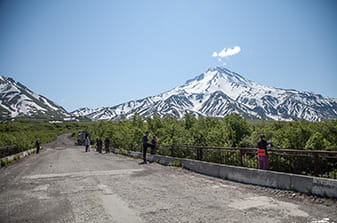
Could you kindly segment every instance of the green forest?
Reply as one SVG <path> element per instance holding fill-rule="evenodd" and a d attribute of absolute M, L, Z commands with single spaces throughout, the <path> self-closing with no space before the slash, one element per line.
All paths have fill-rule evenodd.
<path fill-rule="evenodd" d="M 178 145 L 212 146 L 227 147 L 244 147 L 255 148 L 260 134 L 265 134 L 268 141 L 272 141 L 274 149 L 318 150 L 332 150 L 337 151 L 337 120 L 311 122 L 302 120 L 286 121 L 265 121 L 247 120 L 235 113 L 227 115 L 223 118 L 203 117 L 196 118 L 187 114 L 180 120 L 170 117 L 159 117 L 143 118 L 136 113 L 131 120 L 121 120 L 117 122 L 106 121 L 92 122 L 45 123 L 34 123 L 6 122 L 0 123 L 0 146 L 16 145 L 24 149 L 32 148 L 37 138 L 46 143 L 55 139 L 59 135 L 67 132 L 76 135 L 81 131 L 85 130 L 91 133 L 91 139 L 110 137 L 112 146 L 116 148 L 127 149 L 132 149 L 140 144 L 141 138 L 147 130 L 159 138 L 159 144 Z"/>
<path fill-rule="evenodd" d="M 274 149 L 318 150 L 337 150 L 337 120 L 316 122 L 302 121 L 254 121 L 245 119 L 237 114 L 229 114 L 223 118 L 203 117 L 195 118 L 187 113 L 181 121 L 171 117 L 165 117 L 161 118 L 157 117 L 148 118 L 144 119 L 136 113 L 131 120 L 122 120 L 118 122 L 92 122 L 85 126 L 85 129 L 91 133 L 92 138 L 101 137 L 110 137 L 113 147 L 127 149 L 131 149 L 140 144 L 141 138 L 147 130 L 158 137 L 160 144 L 173 145 L 219 146 L 220 147 L 246 147 L 255 148 L 260 134 L 265 134 L 268 140 L 273 142 Z"/>
<path fill-rule="evenodd" d="M 9 146 L 16 146 L 24 150 L 33 148 L 37 139 L 40 139 L 41 143 L 47 143 L 55 140 L 58 135 L 75 131 L 84 127 L 87 124 L 71 123 L 36 123 L 14 122 L 2 122 L 0 125 L 0 132 L 1 130 L 0 139 L 0 147 Z"/>
<path fill-rule="evenodd" d="M 256 148 L 260 134 L 265 134 L 268 140 L 273 142 L 273 149 L 316 150 L 337 151 L 337 120 L 314 122 L 300 120 L 286 121 L 264 121 L 248 120 L 243 118 L 237 114 L 229 114 L 223 118 L 203 117 L 195 118 L 187 113 L 181 121 L 171 117 L 154 117 L 144 119 L 136 113 L 131 120 L 122 120 L 118 122 L 92 122 L 85 126 L 85 130 L 91 133 L 91 139 L 109 137 L 111 141 L 112 147 L 120 149 L 141 151 L 141 138 L 147 130 L 153 135 L 157 136 L 161 145 L 171 145 L 171 147 L 165 149 L 159 146 L 159 155 L 171 155 L 182 158 L 197 159 L 198 155 L 198 151 L 182 147 L 178 148 L 173 145 L 182 145 L 226 147 Z M 275 171 L 288 172 L 307 175 L 315 175 L 324 177 L 337 178 L 337 167 L 336 156 L 328 158 L 320 156 L 317 162 L 317 167 L 314 166 L 315 161 L 313 155 L 298 154 L 294 156 L 289 154 L 277 154 L 273 153 L 270 157 L 270 169 Z M 236 152 L 213 150 L 203 150 L 202 160 L 212 162 L 253 168 L 257 168 L 257 158 L 256 153 L 249 152 L 242 154 Z"/>
<path fill-rule="evenodd" d="M 0 147 L 14 145 L 23 151 L 34 147 L 36 139 L 40 139 L 43 144 L 52 141 L 59 135 L 65 133 L 72 133 L 75 142 L 80 131 L 89 131 L 93 143 L 98 138 L 109 137 L 113 148 L 128 150 L 141 151 L 141 139 L 145 132 L 149 131 L 151 135 L 155 135 L 159 138 L 158 145 L 171 145 L 167 149 L 159 148 L 159 155 L 172 155 L 173 147 L 179 145 L 250 148 L 256 148 L 260 134 L 265 134 L 268 141 L 272 141 L 273 149 L 312 150 L 337 151 L 337 120 L 311 122 L 302 120 L 284 121 L 274 121 L 248 120 L 234 113 L 228 115 L 223 118 L 205 117 L 195 118 L 187 113 L 182 120 L 169 117 L 157 117 L 143 118 L 136 113 L 130 120 L 123 119 L 119 121 L 49 123 L 38 123 L 6 122 L 0 123 Z M 333 178 L 337 178 L 337 166 L 336 157 L 320 157 L 318 163 L 319 172 L 313 168 L 314 161 L 312 155 L 302 155 L 290 156 L 286 154 L 273 154 L 270 158 L 270 170 L 303 174 L 313 174 Z M 245 167 L 257 168 L 256 153 L 252 152 L 240 153 L 233 151 L 204 150 L 202 160 L 233 165 L 242 165 L 242 158 Z M 175 147 L 174 156 L 185 158 L 196 159 L 198 151 L 192 149 Z"/>

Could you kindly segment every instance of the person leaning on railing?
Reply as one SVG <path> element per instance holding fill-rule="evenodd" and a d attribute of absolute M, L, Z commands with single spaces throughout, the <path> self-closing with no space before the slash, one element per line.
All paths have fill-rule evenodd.
<path fill-rule="evenodd" d="M 267 170 L 269 167 L 269 163 L 267 149 L 269 147 L 271 147 L 271 143 L 266 141 L 266 138 L 264 134 L 261 134 L 260 137 L 260 139 L 257 146 L 258 148 L 258 159 L 259 169 L 262 169 Z"/>

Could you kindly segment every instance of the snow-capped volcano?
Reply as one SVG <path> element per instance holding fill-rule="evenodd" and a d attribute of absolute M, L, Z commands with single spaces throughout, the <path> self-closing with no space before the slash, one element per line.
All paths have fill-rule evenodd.
<path fill-rule="evenodd" d="M 56 118 L 69 116 L 65 109 L 46 98 L 33 92 L 19 82 L 16 82 L 11 78 L 0 76 L 0 118 L 3 119 L 14 118 L 20 116 L 28 116 L 35 117 L 39 116 L 52 117 Z"/>
<path fill-rule="evenodd" d="M 134 101 L 130 101 L 126 103 L 111 107 L 92 109 L 84 108 L 75 111 L 71 113 L 76 116 L 83 115 L 94 120 L 115 120 L 119 119 L 123 116 L 129 118 L 136 112 L 142 116 L 146 117 L 151 116 L 161 116 L 168 115 L 181 118 L 188 112 L 196 116 L 205 116 L 222 117 L 230 113 L 237 113 L 245 117 L 256 119 L 289 120 L 294 118 L 310 120 L 337 119 L 337 100 L 324 97 L 318 94 L 268 87 L 246 79 L 238 74 L 230 71 L 222 67 L 216 67 L 209 70 L 193 79 L 189 80 L 183 85 L 161 94 Z"/>

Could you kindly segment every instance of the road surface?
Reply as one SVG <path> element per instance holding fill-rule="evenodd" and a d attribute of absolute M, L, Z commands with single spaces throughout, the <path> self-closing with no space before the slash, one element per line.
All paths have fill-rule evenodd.
<path fill-rule="evenodd" d="M 337 222 L 337 205 L 336 200 L 318 198 L 291 192 L 237 183 L 209 177 L 188 171 L 181 168 L 163 166 L 155 163 L 151 164 L 141 165 L 141 160 L 114 154 L 98 154 L 92 149 L 89 153 L 84 152 L 84 147 L 75 146 L 69 135 L 62 135 L 55 142 L 48 144 L 40 154 L 36 154 L 0 169 L 0 223 L 25 222 L 74 222 L 79 223 L 84 222 L 97 223 L 112 222 L 118 223 L 167 222 L 260 222 Z"/>

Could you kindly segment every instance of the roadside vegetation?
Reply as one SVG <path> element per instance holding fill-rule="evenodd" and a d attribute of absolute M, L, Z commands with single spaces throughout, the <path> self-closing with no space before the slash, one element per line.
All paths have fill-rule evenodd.
<path fill-rule="evenodd" d="M 294 120 L 290 122 L 282 121 L 254 121 L 245 119 L 236 114 L 230 114 L 223 118 L 218 118 L 204 117 L 196 118 L 189 115 L 185 115 L 184 119 L 180 120 L 170 117 L 165 117 L 161 118 L 157 117 L 142 119 L 137 113 L 132 120 L 122 120 L 118 122 L 94 122 L 88 123 L 85 130 L 91 133 L 91 138 L 101 137 L 102 138 L 109 137 L 112 145 L 115 148 L 137 151 L 141 151 L 141 146 L 140 141 L 146 130 L 159 137 L 159 144 L 172 145 L 171 150 L 176 145 L 208 146 L 221 147 L 241 147 L 256 148 L 258 139 L 260 134 L 265 134 L 268 141 L 272 141 L 274 149 L 309 150 L 314 150 L 337 151 L 337 120 L 314 122 Z M 279 156 L 273 153 L 270 157 L 270 169 L 276 171 L 287 172 L 308 175 L 318 175 L 324 177 L 337 178 L 337 166 L 336 157 L 325 158 L 320 157 L 318 163 L 319 169 L 315 171 L 313 157 L 309 155 L 299 154 L 298 155 L 286 154 Z M 240 162 L 239 153 L 213 150 L 203 150 L 203 156 L 202 160 L 206 161 L 240 166 Z M 198 152 L 194 149 L 182 149 L 174 148 L 174 156 L 184 158 L 196 159 Z M 257 168 L 257 158 L 256 153 L 251 153 L 247 152 L 243 156 L 244 167 Z M 159 155 L 172 155 L 170 148 L 159 148 Z"/>
<path fill-rule="evenodd" d="M 315 122 L 303 121 L 254 121 L 245 119 L 236 114 L 231 114 L 222 118 L 202 117 L 196 118 L 186 114 L 184 119 L 180 120 L 170 117 L 165 117 L 161 118 L 157 117 L 143 119 L 137 113 L 131 120 L 122 120 L 118 122 L 88 122 L 83 130 L 90 131 L 92 140 L 98 137 L 109 137 L 114 148 L 129 149 L 139 146 L 141 137 L 144 135 L 145 131 L 149 131 L 160 139 L 160 144 L 177 145 L 216 146 L 223 147 L 246 147 L 255 148 L 260 134 L 265 134 L 268 141 L 272 141 L 274 149 L 318 150 L 333 150 L 337 151 L 337 120 Z"/>
<path fill-rule="evenodd" d="M 65 133 L 69 133 L 78 131 L 83 128 L 88 124 L 84 123 L 34 123 L 12 122 L 2 122 L 0 125 L 0 147 L 9 146 L 13 146 L 18 147 L 20 152 L 33 148 L 37 139 L 41 140 L 42 144 L 50 142 L 57 138 L 58 135 Z"/>
<path fill-rule="evenodd" d="M 6 122 L 0 123 L 0 147 L 14 145 L 18 147 L 23 151 L 34 147 L 36 139 L 39 138 L 42 144 L 47 143 L 55 139 L 59 135 L 65 133 L 72 133 L 75 140 L 79 132 L 84 131 L 88 131 L 93 141 L 98 137 L 102 138 L 109 137 L 111 142 L 111 146 L 115 148 L 137 151 L 141 151 L 140 140 L 146 131 L 150 131 L 152 135 L 156 135 L 159 140 L 159 144 L 228 147 L 244 147 L 255 148 L 260 134 L 265 134 L 268 141 L 272 141 L 274 149 L 313 150 L 318 150 L 337 151 L 337 120 L 333 120 L 316 122 L 311 122 L 302 120 L 284 121 L 266 121 L 248 120 L 243 118 L 237 114 L 231 114 L 222 118 L 202 117 L 196 118 L 188 114 L 180 120 L 170 117 L 158 118 L 160 117 L 143 118 L 136 113 L 131 120 L 124 119 L 114 122 L 109 121 L 89 122 L 45 123 L 32 123 Z M 301 172 L 308 172 L 307 170 L 312 167 L 312 162 L 311 157 L 297 158 L 293 158 L 281 157 L 271 161 L 271 167 L 278 170 Z M 231 153 L 222 153 L 218 151 L 211 151 L 203 154 L 204 160 L 209 161 L 237 165 L 239 159 Z M 329 170 L 324 170 L 326 173 L 336 175 L 336 159 L 325 161 L 321 160 L 325 166 L 329 166 Z M 195 150 L 188 150 L 179 152 L 175 156 L 190 158 L 196 157 Z M 245 155 L 245 164 L 249 167 L 256 167 L 256 156 Z M 169 151 L 160 148 L 160 154 L 169 155 Z"/>
<path fill-rule="evenodd" d="M 275 149 L 318 150 L 333 150 L 337 151 L 337 120 L 315 122 L 303 121 L 259 121 L 247 120 L 236 114 L 231 114 L 222 118 L 202 117 L 196 118 L 188 114 L 181 120 L 170 117 L 154 117 L 144 119 L 136 113 L 131 120 L 121 120 L 117 122 L 79 122 L 57 123 L 36 123 L 8 122 L 0 123 L 0 147 L 3 146 L 15 145 L 24 149 L 28 149 L 33 147 L 37 138 L 39 138 L 43 144 L 53 140 L 59 135 L 63 133 L 72 133 L 76 135 L 81 131 L 89 131 L 92 139 L 110 137 L 111 142 L 113 147 L 123 149 L 130 149 L 139 146 L 141 137 L 144 135 L 145 131 L 149 131 L 160 139 L 160 144 L 179 145 L 215 146 L 224 147 L 248 147 L 255 148 L 256 146 L 259 134 L 265 134 L 268 141 L 272 141 L 273 145 Z"/>

